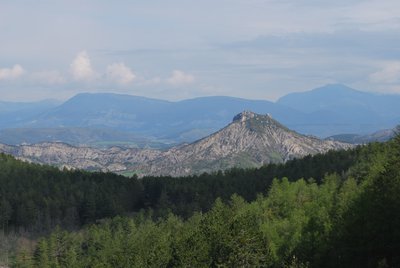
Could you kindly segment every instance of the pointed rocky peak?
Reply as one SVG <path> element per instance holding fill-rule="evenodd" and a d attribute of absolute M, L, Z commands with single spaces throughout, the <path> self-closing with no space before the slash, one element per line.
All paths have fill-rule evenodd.
<path fill-rule="evenodd" d="M 272 121 L 271 122 L 275 121 L 269 113 L 265 115 L 257 114 L 251 111 L 244 111 L 234 116 L 232 122 L 244 122 L 253 119 L 268 121 Z"/>
<path fill-rule="evenodd" d="M 259 128 L 272 127 L 282 128 L 286 130 L 288 129 L 277 121 L 275 120 L 274 120 L 270 114 L 264 114 L 266 115 L 259 114 L 249 111 L 244 111 L 236 115 L 233 119 L 232 124 L 238 123 L 242 124 L 248 128 L 255 130 L 255 129 L 262 130 Z"/>
<path fill-rule="evenodd" d="M 234 117 L 232 121 L 233 122 L 243 122 L 255 117 L 256 115 L 256 114 L 250 111 L 244 111 L 240 113 L 235 116 Z"/>

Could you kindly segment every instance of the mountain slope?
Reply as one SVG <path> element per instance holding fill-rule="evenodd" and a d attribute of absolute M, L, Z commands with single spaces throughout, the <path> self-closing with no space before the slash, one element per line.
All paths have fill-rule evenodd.
<path fill-rule="evenodd" d="M 28 121 L 34 120 L 43 113 L 57 107 L 60 103 L 55 100 L 42 100 L 44 101 L 32 102 L 8 102 L 0 101 L 0 128 L 8 128 L 17 126 L 19 124 L 24 124 Z"/>
<path fill-rule="evenodd" d="M 231 97 L 217 96 L 196 98 L 174 102 L 135 96 L 106 93 L 98 93 L 92 94 L 86 93 L 77 95 L 57 107 L 47 106 L 37 110 L 23 111 L 22 115 L 6 112 L 14 109 L 14 105 L 3 105 L 5 113 L 1 113 L 2 106 L 0 102 L 0 128 L 7 129 L 7 135 L 12 136 L 12 143 L 17 144 L 26 141 L 47 141 L 47 135 L 48 129 L 88 129 L 87 133 L 93 133 L 97 130 L 107 131 L 128 132 L 127 136 L 133 136 L 132 142 L 136 142 L 135 136 L 145 136 L 151 141 L 170 143 L 192 142 L 211 134 L 230 123 L 232 114 L 237 114 L 244 110 L 250 110 L 261 114 L 272 113 L 276 119 L 297 132 L 325 137 L 343 133 L 353 133 L 361 135 L 375 132 L 379 130 L 392 128 L 400 123 L 400 95 L 381 95 L 355 90 L 342 85 L 328 85 L 311 91 L 288 94 L 280 99 L 275 103 L 265 100 L 249 100 Z M 34 129 L 47 129 L 47 130 L 31 132 L 35 137 L 29 136 L 29 131 L 22 135 L 21 129 Z M 80 137 L 77 136 L 71 143 L 82 145 Z M 83 140 L 97 140 L 97 134 L 92 137 L 89 136 Z M 71 142 L 71 139 L 64 139 L 65 135 L 60 135 L 62 142 Z M 7 136 L 3 141 L 0 136 L 0 142 L 10 142 Z"/>
<path fill-rule="evenodd" d="M 330 110 L 337 109 L 341 107 L 366 108 L 377 96 L 373 95 L 373 94 L 356 90 L 341 84 L 331 84 L 308 91 L 292 93 L 282 97 L 276 102 L 278 103 L 302 111 L 310 113 L 322 110 Z"/>
<path fill-rule="evenodd" d="M 301 135 L 285 127 L 268 115 L 261 115 L 250 112 L 243 112 L 235 116 L 232 123 L 214 134 L 190 144 L 177 146 L 165 151 L 146 149 L 131 149 L 116 147 L 101 150 L 87 147 L 76 147 L 61 143 L 45 143 L 41 144 L 16 146 L 0 145 L 0 151 L 11 154 L 21 159 L 41 163 L 92 170 L 98 170 L 118 172 L 135 172 L 141 175 L 168 175 L 177 176 L 228 169 L 234 167 L 257 167 L 271 162 L 278 163 L 284 162 L 290 159 L 333 150 L 350 148 L 352 145 L 333 141 L 325 141 L 312 137 Z"/>
<path fill-rule="evenodd" d="M 271 162 L 278 163 L 284 162 L 290 159 L 301 157 L 311 154 L 321 153 L 330 150 L 351 148 L 351 145 L 338 142 L 321 140 L 314 137 L 304 136 L 288 129 L 275 120 L 269 115 L 261 115 L 246 111 L 235 116 L 231 124 L 217 132 L 205 138 L 191 144 L 173 148 L 164 153 L 154 160 L 140 167 L 145 173 L 161 175 L 167 174 L 177 176 L 197 173 L 208 172 L 212 170 L 222 170 L 234 167 L 257 167 Z"/>
<path fill-rule="evenodd" d="M 100 149 L 88 147 L 79 147 L 57 142 L 47 142 L 43 143 L 30 145 L 18 145 L 20 146 L 0 144 L 0 152 L 12 155 L 17 158 L 29 162 L 53 165 L 62 168 L 81 169 L 93 171 L 101 171 L 122 172 L 126 171 L 134 165 L 142 164 L 146 162 L 150 161 L 160 155 L 161 151 L 157 150 L 114 147 L 106 149 Z"/>
<path fill-rule="evenodd" d="M 142 127 L 145 121 L 149 124 L 153 123 L 155 116 L 159 114 L 172 104 L 167 101 L 146 98 L 137 96 L 107 93 L 97 93 L 95 94 L 83 93 L 75 96 L 59 106 L 46 112 L 36 119 L 26 124 L 35 127 L 104 127 L 122 130 L 130 130 Z"/>
<path fill-rule="evenodd" d="M 276 104 L 283 105 L 307 114 L 312 118 L 311 123 L 295 129 L 305 133 L 312 133 L 322 136 L 329 136 L 331 132 L 337 134 L 344 133 L 350 133 L 365 134 L 392 127 L 398 124 L 400 111 L 400 95 L 382 95 L 366 92 L 356 90 L 340 84 L 332 84 L 305 92 L 291 93 L 279 99 Z M 320 125 L 314 123 L 319 121 Z"/>
<path fill-rule="evenodd" d="M 158 142 L 154 139 L 147 138 L 130 132 L 126 132 L 105 128 L 98 129 L 94 128 L 63 127 L 59 128 L 20 128 L 0 129 L 0 142 L 11 145 L 26 144 L 35 144 L 45 142 L 61 142 L 79 146 L 87 146 L 100 148 L 116 146 L 121 146 L 135 148 L 163 148 L 168 146 L 162 142 Z"/>
<path fill-rule="evenodd" d="M 251 110 L 261 113 L 273 113 L 279 119 L 287 123 L 307 120 L 301 113 L 265 100 L 251 100 L 229 97 L 205 97 L 173 102 L 128 95 L 105 93 L 90 94 L 86 93 L 77 95 L 59 106 L 44 113 L 34 120 L 19 125 L 20 128 L 58 128 L 62 127 L 95 128 L 104 128 L 135 133 L 173 142 L 191 142 L 215 132 L 230 122 L 231 116 L 245 110 Z"/>

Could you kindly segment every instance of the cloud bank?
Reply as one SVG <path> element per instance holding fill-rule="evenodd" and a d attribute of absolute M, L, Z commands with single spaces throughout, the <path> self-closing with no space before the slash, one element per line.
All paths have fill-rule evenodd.
<path fill-rule="evenodd" d="M 1 44 L 0 57 L 0 94 L 4 98 L 14 98 L 63 97 L 86 91 L 106 91 L 129 93 L 172 100 L 217 94 L 256 99 L 275 99 L 291 92 L 302 91 L 329 83 L 342 83 L 361 90 L 385 92 L 400 92 L 399 66 L 400 54 L 400 0 L 343 0 L 331 1 L 309 0 L 259 0 L 183 1 L 179 0 L 163 1 L 104 1 L 88 0 L 79 5 L 67 0 L 54 1 L 43 0 L 41 5 L 28 5 L 22 1 L 2 1 L 1 8 L 0 24 L 8 27 L 0 27 Z"/>
<path fill-rule="evenodd" d="M 180 86 L 190 84 L 192 84 L 195 80 L 194 76 L 190 74 L 188 74 L 180 70 L 174 70 L 171 75 L 167 80 L 167 83 L 173 86 Z"/>
<path fill-rule="evenodd" d="M 127 67 L 124 63 L 120 62 L 121 63 L 114 63 L 108 66 L 106 72 L 106 76 L 108 80 L 116 83 L 121 85 L 125 85 L 129 84 L 134 80 L 135 80 L 136 76 L 129 67 Z"/>
<path fill-rule="evenodd" d="M 52 70 L 48 71 L 43 71 L 35 72 L 30 75 L 31 80 L 40 84 L 54 85 L 58 85 L 63 84 L 67 82 L 63 75 L 58 71 Z"/>
<path fill-rule="evenodd" d="M 74 80 L 79 81 L 89 81 L 94 80 L 97 76 L 96 72 L 93 70 L 90 59 L 86 51 L 82 51 L 78 53 L 78 54 L 71 64 L 70 66 L 70 70 Z"/>
<path fill-rule="evenodd" d="M 25 70 L 18 64 L 17 64 L 10 68 L 4 68 L 0 69 L 0 80 L 14 80 L 22 76 L 25 72 Z"/>
<path fill-rule="evenodd" d="M 385 65 L 383 69 L 370 75 L 370 79 L 372 82 L 379 83 L 386 83 L 388 84 L 400 82 L 400 62 L 390 62 Z"/>

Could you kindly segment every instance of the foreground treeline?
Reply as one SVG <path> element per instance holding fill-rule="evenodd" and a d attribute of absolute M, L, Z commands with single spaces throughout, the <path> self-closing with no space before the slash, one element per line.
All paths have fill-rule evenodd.
<path fill-rule="evenodd" d="M 33 253 L 20 252 L 14 261 L 15 267 L 400 267 L 400 138 L 388 145 L 371 146 L 354 166 L 345 174 L 336 174 L 326 175 L 320 183 L 310 180 L 301 179 L 291 183 L 287 178 L 275 179 L 265 195 L 260 195 L 251 203 L 234 194 L 227 203 L 218 199 L 207 213 L 196 213 L 185 221 L 171 214 L 165 218 L 155 221 L 143 214 L 131 218 L 125 217 L 118 217 L 96 225 L 92 225 L 79 232 L 67 232 L 57 229 L 48 237 L 39 241 Z"/>
<path fill-rule="evenodd" d="M 112 174 L 90 173 L 79 171 L 60 171 L 54 168 L 28 164 L 3 155 L 0 160 L 0 217 L 3 231 L 9 232 L 23 229 L 32 232 L 49 231 L 57 225 L 62 226 L 44 239 L 40 239 L 32 251 L 19 248 L 12 263 L 14 267 L 364 267 L 399 267 L 400 244 L 400 137 L 390 142 L 382 144 L 373 144 L 347 151 L 332 152 L 289 162 L 283 165 L 270 165 L 259 169 L 249 170 L 234 169 L 228 172 L 181 178 L 126 178 Z M 70 231 L 84 224 L 87 226 L 79 231 Z M 124 216 L 107 220 L 117 215 Z"/>
<path fill-rule="evenodd" d="M 109 173 L 92 173 L 81 171 L 61 171 L 53 167 L 30 164 L 19 161 L 10 156 L 0 155 L 0 229 L 7 231 L 13 231 L 18 230 L 39 232 L 48 230 L 57 225 L 63 225 L 63 227 L 74 227 L 101 218 L 113 216 L 137 209 L 142 207 L 142 199 L 141 195 L 143 192 L 141 184 L 136 179 L 129 179 Z"/>
<path fill-rule="evenodd" d="M 61 171 L 53 167 L 25 163 L 17 160 L 10 156 L 0 155 L 0 230 L 11 231 L 25 231 L 39 233 L 47 232 L 59 224 L 62 228 L 71 229 L 105 218 L 151 209 L 155 218 L 159 216 L 165 216 L 170 212 L 186 218 L 192 215 L 194 211 L 208 211 L 217 197 L 228 200 L 235 192 L 249 201 L 255 199 L 258 193 L 264 193 L 274 178 L 288 177 L 292 181 L 302 178 L 314 178 L 321 181 L 325 173 L 342 173 L 355 163 L 365 149 L 358 148 L 347 152 L 330 152 L 324 155 L 310 156 L 300 160 L 293 160 L 284 165 L 270 165 L 257 169 L 249 170 L 233 169 L 224 173 L 220 172 L 212 174 L 179 178 L 163 177 L 147 177 L 139 180 L 135 177 L 128 178 L 110 173 L 93 173 L 82 171 Z"/>

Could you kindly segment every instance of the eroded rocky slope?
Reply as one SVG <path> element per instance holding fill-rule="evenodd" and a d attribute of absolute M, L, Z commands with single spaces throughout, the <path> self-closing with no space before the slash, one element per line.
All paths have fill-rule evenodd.
<path fill-rule="evenodd" d="M 177 146 L 165 151 L 145 149 L 131 149 L 116 147 L 104 150 L 85 147 L 76 147 L 61 143 L 44 143 L 32 145 L 24 145 L 16 146 L 0 145 L 0 151 L 11 154 L 17 157 L 28 161 L 55 165 L 62 167 L 118 172 L 129 171 L 134 171 L 141 175 L 168 175 L 177 176 L 228 169 L 234 167 L 257 167 L 272 162 L 277 163 L 311 154 L 322 153 L 330 150 L 347 149 L 353 145 L 335 141 L 323 140 L 313 137 L 305 136 L 288 129 L 275 120 L 269 115 L 261 115 L 250 112 L 242 112 L 236 116 L 230 124 L 216 133 L 190 144 Z"/>
<path fill-rule="evenodd" d="M 145 173 L 161 175 L 169 174 L 174 176 L 205 172 L 236 167 L 257 167 L 272 162 L 277 163 L 284 162 L 290 159 L 301 157 L 311 154 L 322 153 L 331 150 L 346 149 L 352 146 L 348 144 L 334 141 L 324 141 L 314 137 L 306 136 L 302 135 L 290 130 L 275 120 L 269 115 L 261 115 L 250 112 L 244 112 L 235 116 L 231 124 L 217 132 L 205 138 L 193 143 L 184 146 L 172 148 L 144 165 L 140 167 Z"/>

